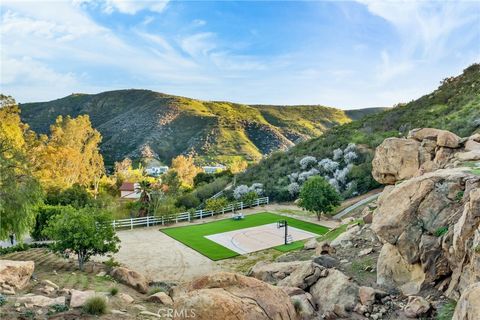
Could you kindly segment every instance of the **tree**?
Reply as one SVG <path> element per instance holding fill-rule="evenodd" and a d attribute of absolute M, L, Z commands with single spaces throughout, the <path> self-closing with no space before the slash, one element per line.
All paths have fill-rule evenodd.
<path fill-rule="evenodd" d="M 161 181 L 162 179 L 162 189 L 166 194 L 171 195 L 175 195 L 178 193 L 181 186 L 181 182 L 180 180 L 177 172 L 172 170 L 169 170 L 168 172 L 163 175 L 162 176 Z"/>
<path fill-rule="evenodd" d="M 201 172 L 202 169 L 198 167 L 194 164 L 194 159 L 192 155 L 187 156 L 181 155 L 172 160 L 172 167 L 171 169 L 177 172 L 179 178 L 182 184 L 188 187 L 193 187 L 193 180 L 196 175 Z"/>
<path fill-rule="evenodd" d="M 224 197 L 218 197 L 220 198 L 212 199 L 208 199 L 206 202 L 206 204 L 205 209 L 211 211 L 215 212 L 219 212 L 228 205 L 228 200 Z"/>
<path fill-rule="evenodd" d="M 111 218 L 109 214 L 101 210 L 90 208 L 74 209 L 65 210 L 60 214 L 50 218 L 47 226 L 44 231 L 44 235 L 53 240 L 52 249 L 57 252 L 64 254 L 72 252 L 77 255 L 79 269 L 83 270 L 85 264 L 92 256 L 118 252 L 118 245 L 120 241 L 116 234 L 111 222 Z"/>
<path fill-rule="evenodd" d="M 99 144 L 101 141 L 101 136 L 99 132 L 92 127 L 88 115 L 82 115 L 75 118 L 59 116 L 54 124 L 50 127 L 50 136 L 41 135 L 31 153 L 31 160 L 34 165 L 35 171 L 35 175 L 46 188 L 57 187 L 55 188 L 65 189 L 75 184 L 90 187 L 98 188 L 98 181 L 104 173 L 104 169 L 103 158 L 99 151 Z"/>
<path fill-rule="evenodd" d="M 142 217 L 147 215 L 149 207 L 150 199 L 150 192 L 152 191 L 151 187 L 151 183 L 148 181 L 144 180 L 139 182 L 137 187 L 135 191 L 140 193 L 140 194 L 139 202 L 141 203 L 141 207 L 139 212 L 139 216 Z"/>
<path fill-rule="evenodd" d="M 338 205 L 340 205 L 341 198 L 337 191 L 322 177 L 318 176 L 315 176 L 308 179 L 303 185 L 300 191 L 299 202 L 299 206 L 307 210 L 316 214 L 318 219 L 320 219 L 321 215 L 325 213 L 330 215 Z"/>
<path fill-rule="evenodd" d="M 20 111 L 12 97 L 0 95 L 0 205 L 0 240 L 15 234 L 19 239 L 32 228 L 35 222 L 35 213 L 34 209 L 41 199 L 41 188 L 37 181 L 32 175 L 32 169 L 27 159 L 27 152 L 29 148 L 26 141 L 26 137 L 32 135 L 27 125 L 23 124 L 20 119 Z"/>

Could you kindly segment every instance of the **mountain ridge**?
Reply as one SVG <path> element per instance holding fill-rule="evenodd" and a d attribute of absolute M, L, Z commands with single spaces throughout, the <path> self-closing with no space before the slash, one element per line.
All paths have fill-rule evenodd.
<path fill-rule="evenodd" d="M 318 105 L 281 106 L 265 105 L 249 105 L 220 101 L 205 101 L 140 89 L 106 91 L 96 94 L 73 94 L 53 101 L 21 104 L 22 120 L 38 133 L 48 133 L 49 127 L 58 115 L 75 117 L 81 114 L 88 114 L 94 127 L 99 130 L 103 137 L 101 148 L 107 163 L 120 160 L 127 156 L 139 159 L 146 149 L 167 164 L 175 156 L 193 151 L 205 162 L 226 162 L 239 157 L 251 161 L 255 161 L 277 150 L 286 150 L 299 142 L 319 136 L 332 127 L 355 120 L 365 115 L 383 110 L 383 108 L 371 108 L 345 111 L 340 109 Z"/>

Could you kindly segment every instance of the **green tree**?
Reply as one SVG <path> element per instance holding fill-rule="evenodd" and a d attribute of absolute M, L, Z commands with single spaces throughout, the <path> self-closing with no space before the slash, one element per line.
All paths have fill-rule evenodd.
<path fill-rule="evenodd" d="M 88 115 L 82 115 L 75 118 L 59 116 L 56 121 L 50 128 L 50 136 L 42 135 L 31 152 L 32 155 L 31 160 L 35 167 L 35 174 L 44 187 L 65 189 L 75 184 L 77 184 L 87 187 L 93 187 L 95 194 L 98 188 L 98 183 L 105 171 L 103 162 L 103 158 L 99 151 L 99 144 L 101 141 L 101 136 L 99 132 L 93 128 Z"/>
<path fill-rule="evenodd" d="M 26 140 L 26 136 L 30 136 L 31 132 L 26 125 L 21 122 L 20 117 L 20 111 L 12 97 L 0 95 L 0 139 L 0 240 L 12 235 L 16 235 L 19 239 L 32 228 L 35 222 L 35 213 L 34 209 L 41 199 L 41 188 L 37 181 L 32 175 L 32 170 L 27 158 L 27 150 L 29 149 Z"/>
<path fill-rule="evenodd" d="M 319 176 L 315 176 L 308 179 L 303 185 L 300 192 L 299 201 L 299 206 L 311 212 L 315 213 L 319 220 L 322 214 L 331 214 L 340 203 L 341 198 L 337 191 L 322 177 Z"/>
<path fill-rule="evenodd" d="M 151 190 L 152 192 L 151 183 L 145 180 L 139 182 L 137 187 L 135 191 L 140 193 L 139 203 L 140 202 L 141 203 L 141 207 L 139 212 L 139 216 L 142 217 L 146 216 L 148 214 L 149 204 L 151 199 L 150 194 Z"/>
<path fill-rule="evenodd" d="M 218 197 L 220 198 L 212 199 L 208 199 L 206 202 L 206 204 L 205 209 L 211 211 L 215 212 L 219 212 L 228 205 L 229 202 L 228 201 L 225 197 Z"/>
<path fill-rule="evenodd" d="M 83 271 L 84 265 L 92 256 L 118 252 L 118 245 L 120 241 L 116 234 L 111 222 L 111 216 L 107 213 L 97 209 L 87 208 L 76 210 L 65 210 L 60 214 L 50 218 L 47 226 L 44 231 L 44 235 L 53 240 L 52 249 L 57 252 L 64 254 L 72 252 L 77 255 L 79 269 Z"/>
<path fill-rule="evenodd" d="M 248 205 L 253 203 L 258 197 L 258 194 L 256 192 L 252 191 L 251 191 L 242 196 L 241 201 Z"/>

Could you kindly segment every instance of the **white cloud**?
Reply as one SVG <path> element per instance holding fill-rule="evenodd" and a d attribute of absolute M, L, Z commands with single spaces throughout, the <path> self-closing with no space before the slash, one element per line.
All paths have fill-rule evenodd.
<path fill-rule="evenodd" d="M 199 33 L 187 36 L 182 39 L 180 39 L 179 43 L 183 51 L 184 51 L 193 57 L 206 56 L 213 50 L 216 48 L 215 34 L 208 32 Z"/>
<path fill-rule="evenodd" d="M 104 4 L 104 11 L 107 13 L 111 13 L 117 11 L 121 13 L 133 15 L 140 11 L 144 10 L 148 10 L 154 12 L 160 13 L 164 11 L 168 3 L 168 0 L 146 0 L 148 1 L 140 0 L 106 0 Z"/>

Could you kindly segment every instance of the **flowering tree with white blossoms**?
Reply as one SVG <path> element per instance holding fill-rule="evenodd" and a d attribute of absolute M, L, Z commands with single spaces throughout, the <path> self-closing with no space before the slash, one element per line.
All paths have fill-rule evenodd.
<path fill-rule="evenodd" d="M 340 160 L 343 156 L 343 150 L 339 148 L 333 151 L 333 160 Z"/>
<path fill-rule="evenodd" d="M 244 196 L 250 191 L 248 186 L 246 185 L 239 185 L 234 189 L 233 194 L 234 198 L 238 200 L 242 198 Z"/>
<path fill-rule="evenodd" d="M 291 196 L 297 196 L 299 194 L 300 190 L 300 185 L 298 183 L 294 182 L 293 182 L 288 185 L 287 189 Z"/>
<path fill-rule="evenodd" d="M 301 168 L 304 170 L 308 169 L 315 165 L 316 165 L 317 161 L 315 157 L 311 156 L 306 156 L 302 158 L 299 163 L 300 163 Z"/>

